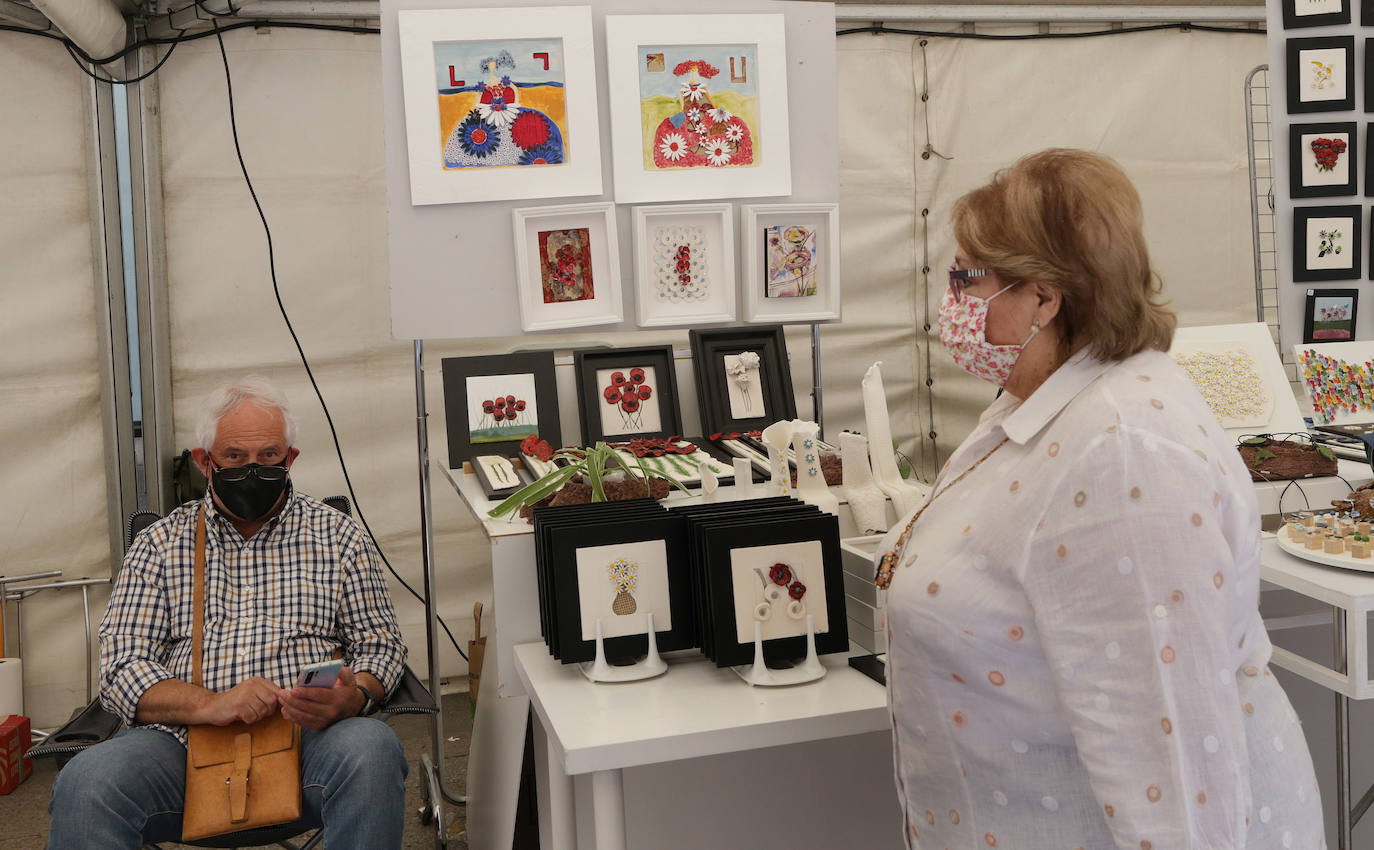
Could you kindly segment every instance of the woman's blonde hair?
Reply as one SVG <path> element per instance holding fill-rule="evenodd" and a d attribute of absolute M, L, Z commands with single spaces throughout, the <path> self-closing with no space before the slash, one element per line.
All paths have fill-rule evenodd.
<path fill-rule="evenodd" d="M 997 172 L 988 184 L 966 194 L 955 203 L 952 213 L 955 238 L 976 266 L 990 268 L 1006 282 L 1037 281 L 1056 287 L 1062 294 L 1062 305 L 1055 321 L 1069 352 L 1086 345 L 1091 354 L 1105 360 L 1120 360 L 1147 349 L 1168 350 L 1176 324 L 1175 314 L 1159 299 L 1162 283 L 1151 268 L 1142 229 L 1143 216 L 1138 192 L 1118 165 L 1108 157 L 1082 150 L 1051 149 L 1023 157 L 1015 165 Z"/>

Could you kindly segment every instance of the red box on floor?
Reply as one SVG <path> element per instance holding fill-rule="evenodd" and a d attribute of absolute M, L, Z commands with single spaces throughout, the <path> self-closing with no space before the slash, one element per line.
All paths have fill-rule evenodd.
<path fill-rule="evenodd" d="M 31 735 L 30 718 L 20 715 L 9 715 L 0 725 L 0 794 L 8 794 L 32 774 L 32 760 L 23 758 L 23 753 L 27 751 L 31 745 Z"/>

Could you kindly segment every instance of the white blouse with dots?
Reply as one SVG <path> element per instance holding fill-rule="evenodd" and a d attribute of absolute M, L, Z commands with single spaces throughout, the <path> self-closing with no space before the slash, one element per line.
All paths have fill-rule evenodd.
<path fill-rule="evenodd" d="M 1318 788 L 1305 739 L 1286 696 L 1267 668 L 1272 649 L 1258 611 L 1260 545 L 1256 496 L 1238 453 L 1182 371 L 1162 352 L 1150 351 L 1113 364 L 1076 354 L 1023 402 L 1003 394 L 950 459 L 898 562 L 888 597 L 888 689 L 898 790 L 909 847 L 1164 850 L 1168 848 L 1324 848 Z M 1006 442 L 960 482 L 952 481 L 1006 438 Z M 879 552 L 890 550 L 909 516 L 892 529 Z"/>

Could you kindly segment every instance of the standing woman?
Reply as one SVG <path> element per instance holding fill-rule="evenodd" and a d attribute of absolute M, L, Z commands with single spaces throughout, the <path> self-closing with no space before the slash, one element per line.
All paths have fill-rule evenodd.
<path fill-rule="evenodd" d="M 1182 371 L 1167 357 L 1176 317 L 1161 304 L 1145 246 L 1139 197 L 1120 167 L 1100 154 L 1050 149 L 1024 158 L 957 202 L 952 218 L 958 249 L 939 317 L 942 342 L 963 369 L 1005 389 L 944 467 L 927 503 L 897 525 L 880 548 L 878 584 L 888 585 L 888 683 L 898 790 L 909 846 L 939 848 L 1250 848 L 1321 848 L 1324 844 L 1319 797 L 1309 753 L 1294 711 L 1267 666 L 1272 650 L 1258 611 L 1260 539 L 1256 496 L 1236 449 Z"/>

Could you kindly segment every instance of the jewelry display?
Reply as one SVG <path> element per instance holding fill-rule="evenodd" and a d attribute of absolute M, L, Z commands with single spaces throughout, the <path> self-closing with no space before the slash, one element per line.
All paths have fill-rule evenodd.
<path fill-rule="evenodd" d="M 872 365 L 862 378 L 862 396 L 864 404 L 866 426 L 869 437 L 869 450 L 873 477 L 879 489 L 891 499 L 899 517 L 915 508 L 922 496 L 919 489 L 903 481 L 897 468 L 892 448 L 891 429 L 881 373 L 881 360 Z"/>
<path fill-rule="evenodd" d="M 761 439 L 767 450 L 768 466 L 771 477 L 766 487 L 766 495 L 794 495 L 790 479 L 790 470 L 784 452 L 792 440 L 794 420 L 783 420 L 766 427 L 761 434 Z"/>
<path fill-rule="evenodd" d="M 869 457 L 868 441 L 863 435 L 843 430 L 838 437 L 843 465 L 843 492 L 848 503 L 856 526 L 861 533 L 868 534 L 884 531 L 888 528 L 885 497 L 873 477 Z"/>
<path fill-rule="evenodd" d="M 797 466 L 797 486 L 795 496 L 802 501 L 815 505 L 825 512 L 839 515 L 839 500 L 830 490 L 820 469 L 820 449 L 818 445 L 819 426 L 813 422 L 794 420 L 792 444 Z"/>

